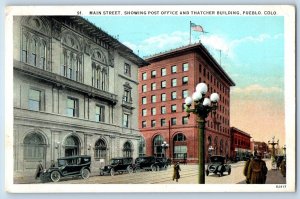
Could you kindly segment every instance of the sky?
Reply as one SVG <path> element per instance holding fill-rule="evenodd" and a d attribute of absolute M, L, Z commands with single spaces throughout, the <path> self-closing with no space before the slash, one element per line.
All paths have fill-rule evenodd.
<path fill-rule="evenodd" d="M 192 44 L 200 41 L 210 52 L 237 85 L 231 88 L 230 117 L 230 125 L 249 133 L 255 141 L 266 141 L 271 140 L 274 135 L 282 147 L 285 143 L 284 110 L 284 18 L 281 16 L 253 16 L 249 17 L 229 16 L 224 17 L 212 16 L 199 17 L 189 16 L 100 16 L 96 17 L 90 16 L 85 18 L 111 35 L 130 48 L 141 58 L 189 44 L 190 36 L 190 21 L 203 27 L 205 34 L 193 31 L 192 30 L 191 37 Z"/>

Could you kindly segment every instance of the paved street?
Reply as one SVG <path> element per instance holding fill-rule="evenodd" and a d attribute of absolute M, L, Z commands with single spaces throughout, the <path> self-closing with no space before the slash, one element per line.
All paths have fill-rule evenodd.
<path fill-rule="evenodd" d="M 183 184 L 198 184 L 198 165 L 181 165 L 181 169 L 179 182 L 172 181 L 173 169 L 174 168 L 170 167 L 166 170 L 157 171 L 153 172 L 151 171 L 147 171 L 129 174 L 126 173 L 118 175 L 112 176 L 103 176 L 95 175 L 86 180 L 79 178 L 64 178 L 58 183 L 61 184 L 172 184 L 176 183 Z M 206 184 L 245 184 L 245 178 L 242 173 L 245 162 L 241 160 L 241 162 L 231 164 L 232 166 L 232 170 L 231 175 L 227 175 L 227 173 L 224 173 L 224 176 L 220 177 L 217 175 L 211 174 L 205 177 Z M 286 184 L 285 178 L 281 176 L 280 170 L 271 170 L 271 161 L 266 159 L 267 166 L 269 170 L 266 183 L 269 184 Z M 32 181 L 26 183 L 37 183 L 37 181 Z"/>

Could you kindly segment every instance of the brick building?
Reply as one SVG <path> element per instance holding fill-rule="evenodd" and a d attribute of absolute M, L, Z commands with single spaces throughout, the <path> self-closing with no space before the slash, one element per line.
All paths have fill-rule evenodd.
<path fill-rule="evenodd" d="M 139 68 L 139 84 L 138 88 L 139 94 L 139 128 L 145 139 L 146 151 L 146 155 L 164 156 L 169 157 L 174 160 L 182 160 L 186 159 L 189 162 L 198 162 L 198 129 L 195 115 L 191 114 L 190 118 L 186 117 L 187 113 L 184 110 L 184 100 L 187 96 L 191 96 L 194 91 L 197 84 L 204 81 L 208 86 L 208 91 L 207 96 L 214 92 L 219 93 L 220 99 L 217 111 L 215 115 L 210 114 L 207 119 L 206 128 L 206 149 L 208 149 L 211 145 L 214 149 L 211 154 L 220 154 L 225 156 L 230 154 L 230 86 L 236 85 L 201 43 L 197 43 L 172 50 L 149 57 L 145 60 L 150 63 L 150 65 Z M 161 145 L 165 140 L 170 146 L 165 150 Z M 208 160 L 208 154 L 206 150 L 206 160 Z"/>
<path fill-rule="evenodd" d="M 231 136 L 231 158 L 235 158 L 237 157 L 241 159 L 241 160 L 250 155 L 251 151 L 251 135 L 241 130 L 234 127 L 232 127 L 230 128 Z"/>

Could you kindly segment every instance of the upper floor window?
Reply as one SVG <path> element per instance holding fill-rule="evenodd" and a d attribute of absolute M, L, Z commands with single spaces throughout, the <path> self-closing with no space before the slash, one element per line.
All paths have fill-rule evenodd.
<path fill-rule="evenodd" d="M 174 112 L 176 112 L 177 107 L 175 103 L 174 105 L 171 105 L 171 110 L 172 114 Z"/>
<path fill-rule="evenodd" d="M 156 115 L 156 108 L 154 107 L 155 108 L 151 108 L 151 113 L 152 115 Z"/>
<path fill-rule="evenodd" d="M 166 80 L 162 81 L 161 82 L 161 88 L 166 88 Z"/>
<path fill-rule="evenodd" d="M 142 121 L 142 128 L 145 128 L 146 126 L 146 121 Z"/>
<path fill-rule="evenodd" d="M 147 73 L 145 72 L 146 73 L 142 73 L 142 80 L 147 80 Z"/>
<path fill-rule="evenodd" d="M 147 114 L 147 109 L 142 109 L 142 116 L 146 116 Z"/>
<path fill-rule="evenodd" d="M 182 93 L 182 97 L 184 100 L 187 96 L 188 98 L 188 90 L 183 90 Z"/>
<path fill-rule="evenodd" d="M 99 89 L 107 91 L 108 89 L 108 67 L 105 67 L 101 64 L 95 61 L 93 61 L 92 64 L 92 86 Z M 70 70 L 72 70 L 71 68 Z"/>
<path fill-rule="evenodd" d="M 67 99 L 67 116 L 72 117 L 78 117 L 78 99 L 73 98 L 69 97 Z"/>
<path fill-rule="evenodd" d="M 167 94 L 163 93 L 161 95 L 161 100 L 162 102 L 166 101 L 166 95 Z"/>
<path fill-rule="evenodd" d="M 177 66 L 175 65 L 171 67 L 171 73 L 176 73 L 177 71 Z"/>
<path fill-rule="evenodd" d="M 151 127 L 155 127 L 156 125 L 156 121 L 155 120 L 151 120 Z"/>
<path fill-rule="evenodd" d="M 124 113 L 123 116 L 123 127 L 124 127 L 128 128 L 129 126 L 129 114 Z"/>
<path fill-rule="evenodd" d="M 151 96 L 151 101 L 152 103 L 156 103 L 156 96 L 154 95 Z"/>
<path fill-rule="evenodd" d="M 128 82 L 127 82 L 122 86 L 124 86 L 124 90 L 123 101 L 127 102 L 132 103 L 132 101 L 131 92 L 132 88 Z"/>
<path fill-rule="evenodd" d="M 142 104 L 147 104 L 147 98 L 146 97 L 142 97 Z"/>
<path fill-rule="evenodd" d="M 161 76 L 166 76 L 166 68 L 162 68 L 161 71 Z"/>
<path fill-rule="evenodd" d="M 176 91 L 172 91 L 174 92 L 171 92 L 171 99 L 173 100 L 177 98 L 177 94 Z"/>
<path fill-rule="evenodd" d="M 186 76 L 185 75 L 182 79 L 182 84 L 184 85 L 188 83 L 188 77 Z"/>
<path fill-rule="evenodd" d="M 166 119 L 162 118 L 164 119 L 161 119 L 161 126 L 166 126 Z"/>
<path fill-rule="evenodd" d="M 156 83 L 152 83 L 151 86 L 151 90 L 156 90 Z"/>
<path fill-rule="evenodd" d="M 147 85 L 142 85 L 142 92 L 147 92 Z"/>
<path fill-rule="evenodd" d="M 176 125 L 177 121 L 176 118 L 171 118 L 171 125 Z"/>
<path fill-rule="evenodd" d="M 182 124 L 188 124 L 188 117 L 187 116 L 183 116 L 182 119 Z"/>
<path fill-rule="evenodd" d="M 130 76 L 131 74 L 131 65 L 130 65 L 127 63 L 125 63 L 124 66 L 124 74 Z"/>
<path fill-rule="evenodd" d="M 176 79 L 172 79 L 171 82 L 171 86 L 173 87 L 177 86 L 177 79 L 175 78 Z"/>
<path fill-rule="evenodd" d="M 96 122 L 104 122 L 104 118 L 105 112 L 104 114 L 105 108 L 104 106 L 96 105 L 95 118 Z"/>
<path fill-rule="evenodd" d="M 156 71 L 154 70 L 155 71 L 151 71 L 151 78 L 155 78 L 156 76 Z"/>
<path fill-rule="evenodd" d="M 33 89 L 30 89 L 29 92 L 29 110 L 40 111 L 41 109 L 41 91 Z"/>
<path fill-rule="evenodd" d="M 165 106 L 161 106 L 161 114 L 166 114 L 166 107 Z"/>
<path fill-rule="evenodd" d="M 189 69 L 189 64 L 188 63 L 184 63 L 182 66 L 182 71 L 188 71 Z"/>

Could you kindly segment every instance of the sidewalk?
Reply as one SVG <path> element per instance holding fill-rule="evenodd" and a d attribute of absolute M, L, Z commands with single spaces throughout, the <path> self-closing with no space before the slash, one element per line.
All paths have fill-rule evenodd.
<path fill-rule="evenodd" d="M 282 176 L 281 171 L 279 170 L 268 170 L 266 182 L 266 184 L 286 184 L 286 178 Z M 237 183 L 240 184 L 246 184 L 245 179 L 244 181 Z"/>

